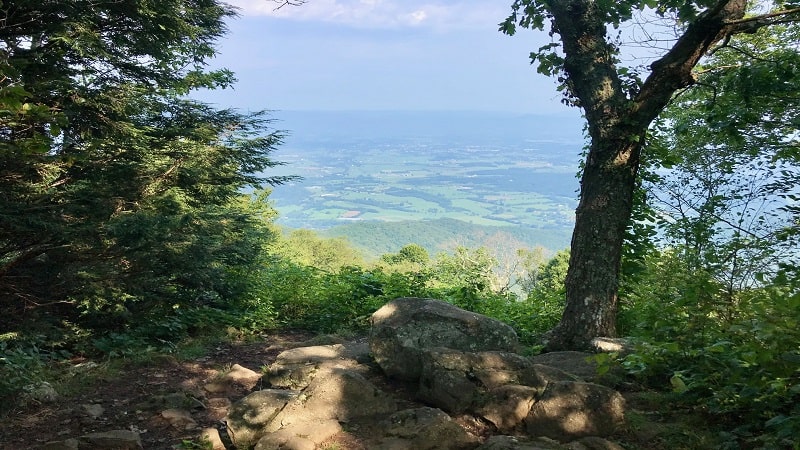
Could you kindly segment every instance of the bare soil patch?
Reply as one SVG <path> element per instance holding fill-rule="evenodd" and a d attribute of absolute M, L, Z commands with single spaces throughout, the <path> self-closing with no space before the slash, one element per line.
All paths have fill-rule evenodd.
<path fill-rule="evenodd" d="M 257 342 L 237 343 L 222 343 L 215 346 L 204 356 L 188 361 L 180 361 L 170 356 L 157 357 L 142 365 L 126 364 L 123 370 L 110 376 L 100 377 L 87 377 L 87 385 L 79 388 L 74 395 L 63 396 L 54 402 L 1 408 L 8 411 L 0 418 L 0 450 L 21 450 L 36 449 L 48 442 L 76 438 L 85 434 L 115 430 L 130 430 L 140 433 L 144 449 L 161 450 L 180 448 L 182 441 L 197 441 L 200 429 L 216 426 L 225 414 L 225 399 L 234 402 L 260 386 L 233 386 L 225 393 L 209 393 L 205 388 L 236 363 L 259 373 L 263 367 L 271 363 L 280 352 L 300 345 L 313 336 L 307 333 L 297 332 L 283 333 L 267 336 Z M 185 396 L 185 406 L 191 410 L 198 429 L 178 429 L 161 416 L 162 410 L 171 405 L 163 404 L 165 398 L 175 398 L 176 394 Z M 95 418 L 88 413 L 85 405 L 93 405 L 90 409 L 101 407 L 103 412 Z"/>

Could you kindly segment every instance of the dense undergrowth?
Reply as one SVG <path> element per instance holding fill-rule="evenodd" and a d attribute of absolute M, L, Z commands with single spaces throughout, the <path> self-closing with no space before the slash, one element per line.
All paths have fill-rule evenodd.
<path fill-rule="evenodd" d="M 23 395 L 40 381 L 56 382 L 71 358 L 130 359 L 149 354 L 176 353 L 185 341 L 236 336 L 240 338 L 297 329 L 320 333 L 365 334 L 371 313 L 393 298 L 408 296 L 434 297 L 501 320 L 513 326 L 532 353 L 542 350 L 538 338 L 557 323 L 562 309 L 563 285 L 568 253 L 562 253 L 531 268 L 515 283 L 526 286 L 523 291 L 499 282 L 494 260 L 485 249 L 460 249 L 431 258 L 419 246 L 411 245 L 371 263 L 359 261 L 357 253 L 340 240 L 324 240 L 306 232 L 304 247 L 286 236 L 278 241 L 246 301 L 174 309 L 169 315 L 130 318 L 123 328 L 86 328 L 62 322 L 0 337 L 0 348 L 3 352 L 0 381 L 0 392 L 5 399 Z M 788 277 L 782 277 L 770 285 L 738 293 L 724 303 L 715 280 L 682 269 L 680 257 L 665 251 L 646 261 L 647 269 L 626 284 L 620 321 L 626 335 L 637 344 L 637 352 L 606 363 L 622 365 L 631 384 L 662 396 L 660 408 L 694 416 L 713 432 L 714 445 L 723 448 L 797 448 L 796 436 L 800 434 L 800 381 L 798 377 L 800 331 L 800 296 Z M 708 446 L 697 437 L 674 447 Z"/>

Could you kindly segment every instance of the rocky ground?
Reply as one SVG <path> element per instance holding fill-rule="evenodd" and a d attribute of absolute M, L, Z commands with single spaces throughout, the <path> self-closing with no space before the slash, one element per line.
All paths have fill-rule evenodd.
<path fill-rule="evenodd" d="M 257 449 L 380 450 L 460 449 L 480 446 L 480 450 L 620 450 L 624 448 L 683 448 L 661 445 L 661 427 L 645 418 L 634 392 L 623 392 L 625 399 L 617 390 L 581 380 L 597 380 L 598 373 L 590 355 L 577 352 L 558 352 L 529 358 L 500 351 L 517 338 L 507 326 L 438 302 L 412 299 L 408 302 L 387 305 L 392 313 L 383 318 L 376 312 L 369 344 L 366 337 L 348 339 L 299 333 L 279 333 L 254 342 L 219 344 L 201 357 L 182 361 L 168 355 L 151 358 L 144 365 L 126 364 L 123 370 L 105 371 L 101 368 L 82 369 L 95 363 L 84 362 L 75 366 L 74 391 L 1 409 L 8 411 L 0 421 L 0 449 L 16 450 L 135 449 L 200 449 L 202 436 L 207 436 L 217 449 L 233 449 L 232 440 Z M 624 425 L 623 411 L 639 418 L 637 426 Z"/>
<path fill-rule="evenodd" d="M 206 355 L 193 360 L 180 361 L 168 356 L 156 358 L 142 365 L 128 365 L 120 372 L 96 379 L 90 375 L 86 377 L 87 385 L 78 389 L 74 396 L 61 396 L 54 401 L 34 402 L 24 407 L 16 406 L 6 413 L 0 422 L 0 449 L 7 450 L 37 449 L 51 441 L 61 441 L 92 433 L 114 430 L 130 430 L 138 433 L 145 449 L 161 450 L 193 447 L 183 442 L 196 442 L 202 428 L 215 427 L 225 413 L 225 407 L 257 388 L 255 380 L 228 384 L 222 392 L 208 392 L 219 386 L 218 381 L 236 365 L 258 372 L 284 350 L 302 345 L 313 337 L 305 333 L 283 333 L 266 337 L 257 342 L 219 344 Z M 180 418 L 170 420 L 162 414 L 169 410 L 189 410 L 195 425 L 189 423 L 176 427 Z"/>

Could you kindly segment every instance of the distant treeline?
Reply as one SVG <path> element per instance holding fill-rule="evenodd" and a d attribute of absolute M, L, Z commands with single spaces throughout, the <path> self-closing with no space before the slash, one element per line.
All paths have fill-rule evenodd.
<path fill-rule="evenodd" d="M 496 227 L 474 224 L 454 219 L 443 218 L 429 221 L 403 221 L 391 222 L 369 221 L 356 221 L 320 232 L 321 235 L 332 237 L 345 237 L 355 246 L 364 252 L 366 257 L 377 257 L 383 254 L 396 252 L 406 244 L 415 243 L 425 248 L 431 254 L 451 250 L 458 246 L 473 248 L 484 246 L 489 242 L 495 242 L 498 235 L 506 236 L 520 245 L 530 248 L 541 246 L 553 252 L 569 247 L 570 230 L 563 228 Z"/>

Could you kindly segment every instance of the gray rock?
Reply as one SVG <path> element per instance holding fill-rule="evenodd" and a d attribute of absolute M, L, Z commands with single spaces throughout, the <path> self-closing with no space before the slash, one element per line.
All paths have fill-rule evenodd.
<path fill-rule="evenodd" d="M 533 436 L 544 436 L 566 442 L 588 436 L 608 436 L 614 433 L 618 427 L 624 423 L 624 400 L 619 392 L 601 385 L 582 382 L 561 381 L 548 384 L 544 392 L 534 405 L 525 421 L 527 432 Z"/>
<path fill-rule="evenodd" d="M 531 366 L 530 361 L 517 354 L 501 352 L 485 352 L 473 353 L 444 348 L 435 348 L 427 351 L 423 350 L 420 355 L 421 367 L 418 397 L 425 402 L 451 413 L 462 413 L 481 403 L 481 396 L 489 389 L 518 381 L 520 371 Z"/>
<path fill-rule="evenodd" d="M 23 388 L 23 393 L 20 399 L 20 405 L 26 405 L 32 403 L 52 403 L 59 399 L 59 394 L 51 384 L 47 382 L 40 382 L 27 385 Z"/>
<path fill-rule="evenodd" d="M 268 434 L 261 438 L 256 445 L 254 450 L 284 450 L 288 449 L 299 450 L 314 450 L 320 444 L 332 436 L 342 431 L 342 429 L 338 421 L 334 419 L 327 420 L 318 420 L 295 423 Z"/>
<path fill-rule="evenodd" d="M 366 372 L 368 368 L 360 366 L 360 361 L 368 357 L 368 347 L 364 344 L 336 344 L 319 346 L 294 348 L 280 353 L 276 358 L 275 362 L 267 368 L 265 377 L 272 387 L 285 388 L 300 390 L 308 386 L 315 377 L 326 375 L 337 369 L 351 369 Z"/>
<path fill-rule="evenodd" d="M 193 418 L 190 412 L 182 409 L 168 409 L 161 412 L 161 417 L 165 419 L 174 428 L 180 430 L 193 430 L 198 428 L 197 424 Z"/>
<path fill-rule="evenodd" d="M 403 450 L 451 450 L 467 448 L 473 448 L 478 445 L 480 439 L 470 434 L 441 410 L 427 407 L 405 410 L 396 413 L 389 417 L 385 423 L 386 437 L 380 441 L 376 448 L 380 449 Z"/>
<path fill-rule="evenodd" d="M 265 431 L 272 432 L 293 424 L 332 419 L 344 422 L 359 418 L 386 415 L 397 410 L 396 400 L 376 387 L 359 373 L 344 369 L 333 371 L 325 377 L 316 377 L 302 393 L 288 403 L 276 416 L 273 421 L 266 426 Z"/>
<path fill-rule="evenodd" d="M 592 436 L 590 437 L 586 437 L 566 444 L 566 448 L 570 450 L 626 450 L 618 444 L 596 436 Z"/>
<path fill-rule="evenodd" d="M 114 430 L 106 432 L 88 434 L 78 438 L 80 450 L 143 450 L 139 434 L 128 430 Z"/>
<path fill-rule="evenodd" d="M 72 438 L 60 441 L 51 441 L 42 446 L 40 450 L 79 450 L 79 443 L 77 439 Z"/>
<path fill-rule="evenodd" d="M 536 438 L 525 438 L 513 436 L 497 435 L 489 438 L 479 447 L 475 450 L 566 450 L 566 447 L 551 439 L 542 437 Z"/>
<path fill-rule="evenodd" d="M 573 351 L 559 351 L 546 353 L 534 356 L 531 359 L 534 363 L 554 367 L 587 381 L 594 381 L 598 376 L 597 365 L 594 359 L 594 354 L 592 353 Z"/>
<path fill-rule="evenodd" d="M 410 381 L 418 381 L 421 371 L 421 355 L 427 348 L 444 347 L 468 352 L 493 351 L 514 352 L 518 347 L 518 338 L 511 327 L 501 322 L 476 313 L 469 312 L 438 300 L 418 298 L 400 298 L 386 304 L 372 315 L 369 342 L 374 359 L 388 376 Z"/>
<path fill-rule="evenodd" d="M 502 432 L 508 432 L 517 429 L 523 422 L 528 415 L 539 394 L 539 390 L 533 387 L 517 385 L 505 385 L 493 389 L 486 394 L 482 405 L 476 408 L 476 413 L 493 424 Z"/>
<path fill-rule="evenodd" d="M 596 337 L 590 341 L 590 346 L 592 350 L 599 353 L 602 352 L 609 353 L 613 352 L 617 353 L 621 356 L 627 355 L 635 351 L 635 347 L 630 340 L 623 338 Z"/>
<path fill-rule="evenodd" d="M 250 394 L 232 405 L 230 411 L 224 420 L 227 424 L 228 431 L 237 447 L 244 448 L 255 445 L 260 438 L 267 432 L 265 429 L 289 402 L 297 398 L 299 393 L 294 391 L 267 389 Z"/>
<path fill-rule="evenodd" d="M 215 380 L 204 385 L 204 390 L 209 393 L 214 394 L 229 394 L 237 390 L 237 388 L 243 388 L 247 390 L 251 390 L 257 386 L 262 377 L 259 373 L 235 363 L 231 368 L 223 373 Z"/>
<path fill-rule="evenodd" d="M 81 404 L 80 407 L 81 412 L 90 418 L 95 420 L 99 418 L 104 414 L 105 410 L 100 404 Z"/>
<path fill-rule="evenodd" d="M 418 394 L 418 398 L 427 404 L 438 407 L 450 413 L 474 412 L 493 423 L 501 430 L 510 430 L 516 428 L 528 414 L 530 408 L 536 399 L 545 389 L 548 383 L 559 381 L 576 381 L 577 378 L 558 369 L 538 364 L 532 364 L 529 359 L 516 354 L 503 352 L 482 352 L 472 353 L 443 348 L 435 348 L 421 353 L 422 366 Z"/>

